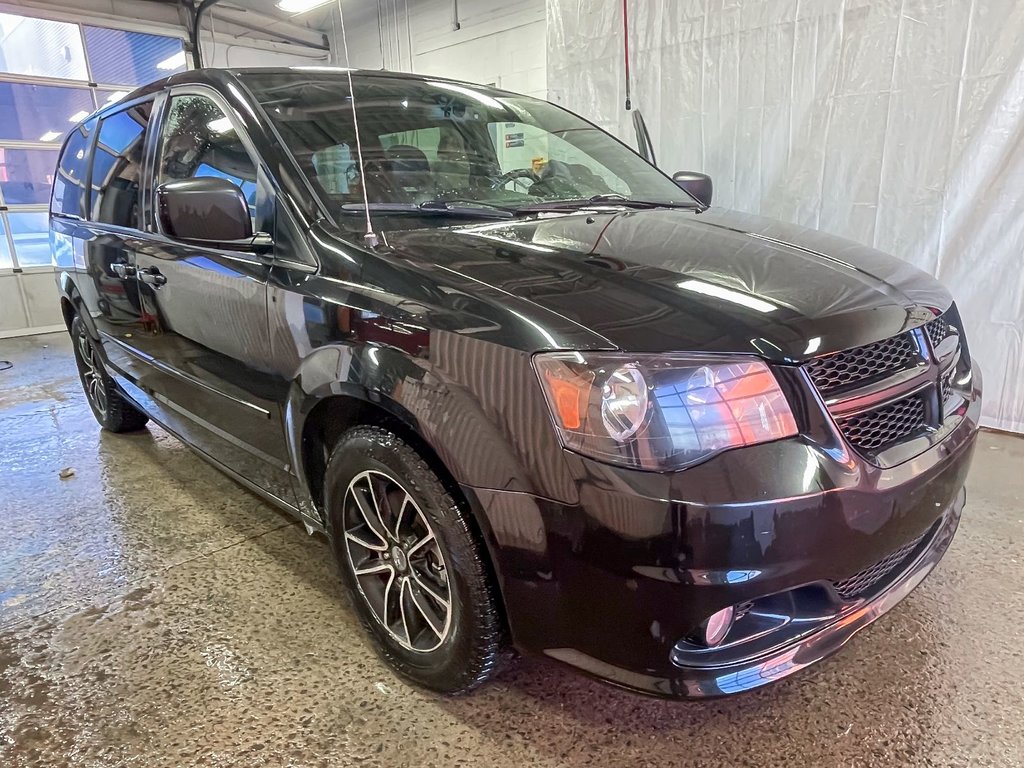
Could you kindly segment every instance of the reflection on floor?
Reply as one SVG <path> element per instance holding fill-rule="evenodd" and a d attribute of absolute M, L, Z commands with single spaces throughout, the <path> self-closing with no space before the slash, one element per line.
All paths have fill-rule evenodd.
<path fill-rule="evenodd" d="M 544 661 L 523 660 L 473 696 L 449 701 L 411 689 L 387 672 L 369 649 L 340 591 L 326 544 L 209 467 L 159 428 L 128 437 L 100 433 L 83 399 L 64 334 L 0 342 L 0 358 L 15 363 L 0 379 L 0 765 L 163 766 L 214 765 L 516 766 L 749 765 L 765 766 L 1018 765 L 1024 764 L 1023 593 L 1024 439 L 985 433 L 978 448 L 963 524 L 948 556 L 922 588 L 833 659 L 772 688 L 734 699 L 688 705 L 647 700 L 586 680 Z"/>

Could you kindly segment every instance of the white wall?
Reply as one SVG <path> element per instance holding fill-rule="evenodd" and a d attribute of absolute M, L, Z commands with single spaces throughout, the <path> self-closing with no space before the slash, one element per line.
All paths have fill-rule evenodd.
<path fill-rule="evenodd" d="M 494 85 L 516 92 L 543 97 L 546 93 L 546 21 L 544 0 L 459 0 L 459 28 L 454 30 L 452 0 L 385 0 L 379 4 L 366 0 L 345 0 L 344 7 L 350 58 L 352 67 L 412 72 Z M 339 25 L 335 23 L 332 44 L 336 63 L 345 63 Z"/>

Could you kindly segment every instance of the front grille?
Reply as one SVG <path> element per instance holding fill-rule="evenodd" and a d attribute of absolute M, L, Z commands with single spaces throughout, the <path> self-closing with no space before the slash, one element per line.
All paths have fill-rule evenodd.
<path fill-rule="evenodd" d="M 953 373 L 943 376 L 941 383 L 941 402 L 944 403 L 948 401 L 952 395 L 952 381 Z"/>
<path fill-rule="evenodd" d="M 868 591 L 904 562 L 926 536 L 928 531 L 873 565 L 847 578 L 832 583 L 833 588 L 840 598 L 847 601 L 854 599 Z"/>
<path fill-rule="evenodd" d="M 837 424 L 850 443 L 859 450 L 872 452 L 907 437 L 924 425 L 925 415 L 925 404 L 921 395 L 915 395 L 870 411 L 837 420 Z"/>
<path fill-rule="evenodd" d="M 841 390 L 867 384 L 908 367 L 917 361 L 918 350 L 909 334 L 905 333 L 882 341 L 816 358 L 807 363 L 806 368 L 813 382 L 822 395 L 829 395 Z"/>
<path fill-rule="evenodd" d="M 925 331 L 929 338 L 932 348 L 935 349 L 950 333 L 950 328 L 949 324 L 943 317 L 939 317 L 924 326 Z"/>

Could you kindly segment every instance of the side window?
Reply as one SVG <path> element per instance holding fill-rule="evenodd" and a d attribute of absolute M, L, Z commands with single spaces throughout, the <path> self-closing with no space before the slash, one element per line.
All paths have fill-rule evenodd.
<path fill-rule="evenodd" d="M 153 102 L 143 102 L 128 109 L 110 114 L 101 120 L 93 161 L 91 180 L 92 194 L 91 218 L 96 221 L 137 229 L 146 132 L 152 111 Z"/>
<path fill-rule="evenodd" d="M 84 217 L 87 203 L 86 194 L 90 142 L 97 121 L 93 119 L 73 130 L 68 139 L 59 160 L 52 191 L 50 209 L 52 213 L 73 217 Z"/>
<path fill-rule="evenodd" d="M 180 95 L 172 97 L 163 130 L 156 182 L 158 186 L 167 182 L 198 177 L 221 177 L 235 183 L 242 191 L 248 203 L 253 223 L 253 231 L 259 231 L 256 220 L 257 190 L 257 167 L 228 118 L 216 103 L 204 95 Z"/>

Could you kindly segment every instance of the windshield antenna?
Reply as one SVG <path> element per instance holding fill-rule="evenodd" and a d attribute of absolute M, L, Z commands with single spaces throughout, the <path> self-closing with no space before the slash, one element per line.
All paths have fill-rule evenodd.
<path fill-rule="evenodd" d="M 366 219 L 366 232 L 362 240 L 370 247 L 375 248 L 379 244 L 379 240 L 373 229 L 367 192 L 364 162 L 362 152 L 355 93 L 353 83 L 342 4 L 342 0 L 337 0 L 337 4 L 340 21 L 347 79 L 350 92 L 351 107 L 356 140 L 356 148 L 362 194 Z"/>

